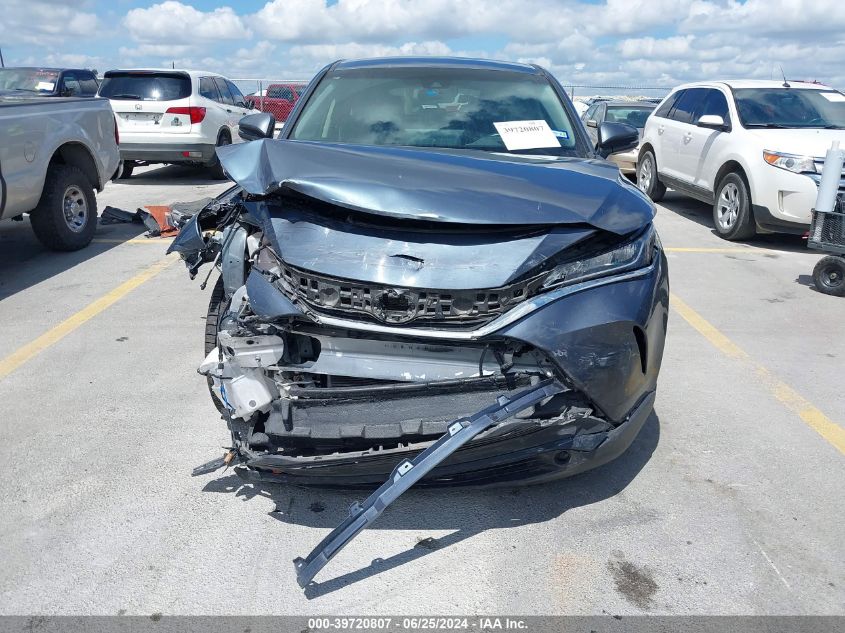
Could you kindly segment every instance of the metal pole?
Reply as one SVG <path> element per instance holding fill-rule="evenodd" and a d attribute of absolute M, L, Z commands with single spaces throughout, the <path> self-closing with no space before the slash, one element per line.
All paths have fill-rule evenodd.
<path fill-rule="evenodd" d="M 5 66 L 2 54 L 2 49 L 0 49 L 0 67 L 4 68 Z"/>
<path fill-rule="evenodd" d="M 260 101 L 260 111 L 264 112 L 264 98 L 263 85 L 263 81 L 259 79 L 258 84 L 259 95 Z"/>

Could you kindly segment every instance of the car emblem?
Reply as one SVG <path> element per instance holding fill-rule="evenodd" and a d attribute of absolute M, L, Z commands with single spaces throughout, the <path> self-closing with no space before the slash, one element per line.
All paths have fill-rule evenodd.
<path fill-rule="evenodd" d="M 140 110 L 142 109 L 142 105 L 136 103 L 134 107 L 135 107 L 136 110 Z"/>
<path fill-rule="evenodd" d="M 405 323 L 412 320 L 416 316 L 417 308 L 416 302 L 412 300 L 407 291 L 392 289 L 388 289 L 375 297 L 373 303 L 373 313 L 379 320 L 389 323 Z"/>

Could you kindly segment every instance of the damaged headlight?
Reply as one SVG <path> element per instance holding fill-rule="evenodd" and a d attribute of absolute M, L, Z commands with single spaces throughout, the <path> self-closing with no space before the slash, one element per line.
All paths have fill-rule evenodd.
<path fill-rule="evenodd" d="M 580 282 L 599 277 L 615 274 L 648 266 L 653 260 L 656 250 L 660 248 L 660 241 L 652 224 L 632 240 L 610 250 L 561 264 L 554 268 L 545 279 L 543 285 L 544 289 Z"/>

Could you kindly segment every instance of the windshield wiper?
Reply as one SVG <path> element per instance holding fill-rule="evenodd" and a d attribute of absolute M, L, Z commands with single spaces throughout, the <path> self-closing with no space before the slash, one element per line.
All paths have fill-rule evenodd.
<path fill-rule="evenodd" d="M 118 93 L 120 94 L 115 94 L 108 97 L 109 98 L 130 99 L 141 100 L 141 96 L 136 94 L 122 93 Z"/>
<path fill-rule="evenodd" d="M 31 92 L 36 93 L 40 91 L 38 91 L 33 89 L 19 88 L 14 88 L 15 91 L 20 91 Z"/>
<path fill-rule="evenodd" d="M 750 123 L 745 125 L 746 128 L 756 128 L 779 129 L 790 129 L 796 127 L 775 123 Z"/>

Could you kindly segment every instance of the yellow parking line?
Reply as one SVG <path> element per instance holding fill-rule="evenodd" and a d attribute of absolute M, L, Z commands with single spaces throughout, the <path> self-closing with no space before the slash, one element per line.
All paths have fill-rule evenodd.
<path fill-rule="evenodd" d="M 170 237 L 165 237 L 163 238 L 132 238 L 128 239 L 110 238 L 96 238 L 91 241 L 95 243 L 120 244 L 156 244 L 160 245 L 168 243 L 174 238 Z"/>
<path fill-rule="evenodd" d="M 772 395 L 788 409 L 795 413 L 811 428 L 842 453 L 845 454 L 845 429 L 831 420 L 810 402 L 791 387 L 776 377 L 763 365 L 755 361 L 742 349 L 734 343 L 677 296 L 671 293 L 670 300 L 672 308 L 721 352 L 730 357 L 748 364 L 757 376 L 762 384 Z"/>
<path fill-rule="evenodd" d="M 59 341 L 95 316 L 109 307 L 136 288 L 157 275 L 172 263 L 173 259 L 167 258 L 158 261 L 140 273 L 121 284 L 106 294 L 29 343 L 21 347 L 11 354 L 0 360 L 0 379 L 4 378 L 35 356 Z"/>
<path fill-rule="evenodd" d="M 667 247 L 663 249 L 666 252 L 689 253 L 724 253 L 747 252 L 752 252 L 756 250 L 748 247 L 720 247 L 716 248 L 696 247 Z"/>

